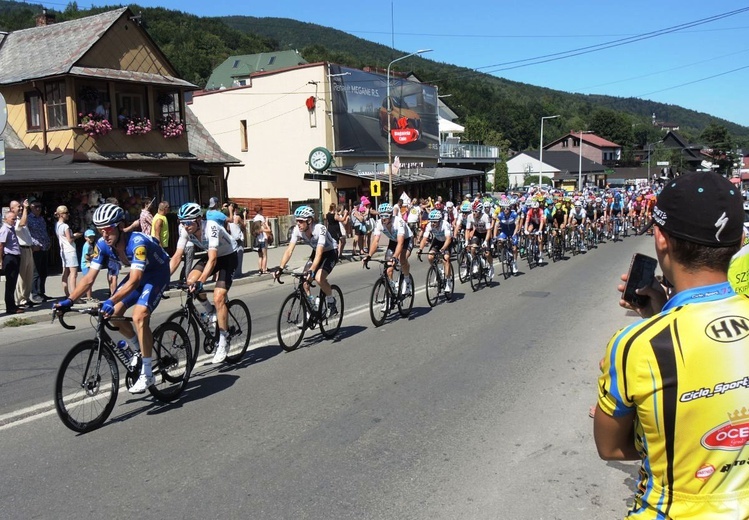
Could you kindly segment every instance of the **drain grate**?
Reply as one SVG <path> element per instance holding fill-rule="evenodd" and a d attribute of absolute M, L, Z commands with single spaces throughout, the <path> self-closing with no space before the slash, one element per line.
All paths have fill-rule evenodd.
<path fill-rule="evenodd" d="M 526 291 L 521 293 L 520 292 L 520 296 L 523 296 L 539 298 L 544 298 L 550 295 L 550 292 L 538 291 Z"/>

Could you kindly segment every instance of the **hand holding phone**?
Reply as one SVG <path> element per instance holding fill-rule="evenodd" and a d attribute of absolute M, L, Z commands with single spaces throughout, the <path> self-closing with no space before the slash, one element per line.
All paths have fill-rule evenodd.
<path fill-rule="evenodd" d="M 639 253 L 635 253 L 632 258 L 625 286 L 622 295 L 622 299 L 634 307 L 642 308 L 648 305 L 649 301 L 649 297 L 637 294 L 635 289 L 640 289 L 651 285 L 655 276 L 655 270 L 657 266 L 657 260 L 651 257 Z"/>

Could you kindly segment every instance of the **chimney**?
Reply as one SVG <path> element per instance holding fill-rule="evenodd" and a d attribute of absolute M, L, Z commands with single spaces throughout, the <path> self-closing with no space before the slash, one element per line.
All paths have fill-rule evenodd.
<path fill-rule="evenodd" d="M 50 25 L 55 23 L 55 15 L 47 13 L 47 9 L 43 9 L 42 13 L 36 17 L 36 27 L 45 26 Z"/>

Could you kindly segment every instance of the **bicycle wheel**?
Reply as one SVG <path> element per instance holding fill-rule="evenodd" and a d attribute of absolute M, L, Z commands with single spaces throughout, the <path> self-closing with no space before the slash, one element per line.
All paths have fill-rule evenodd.
<path fill-rule="evenodd" d="M 119 372 L 113 353 L 106 347 L 98 348 L 95 340 L 86 340 L 75 345 L 65 356 L 57 373 L 55 384 L 55 407 L 58 415 L 64 425 L 75 432 L 84 433 L 100 427 L 106 420 L 112 411 L 116 401 L 119 385 Z"/>
<path fill-rule="evenodd" d="M 186 331 L 191 342 L 192 351 L 191 364 L 192 362 L 191 371 L 194 366 L 198 358 L 200 347 L 200 329 L 194 317 L 190 317 L 182 310 L 178 310 L 173 313 L 167 318 L 166 322 L 171 322 L 176 324 Z"/>
<path fill-rule="evenodd" d="M 442 278 L 444 283 L 443 288 L 443 293 L 446 301 L 452 300 L 454 294 L 455 280 L 455 268 L 451 261 L 450 264 L 450 275 Z M 449 286 L 451 290 L 448 293 L 447 289 L 447 285 L 448 279 L 450 284 Z"/>
<path fill-rule="evenodd" d="M 149 392 L 156 398 L 164 402 L 169 402 L 174 400 L 181 394 L 189 379 L 192 364 L 192 351 L 189 338 L 185 330 L 174 323 L 166 322 L 156 328 L 153 333 L 153 355 L 152 368 L 156 383 L 149 388 Z"/>
<path fill-rule="evenodd" d="M 440 277 L 436 268 L 432 265 L 428 270 L 426 278 L 425 294 L 428 303 L 430 307 L 434 307 L 437 303 L 441 287 Z"/>
<path fill-rule="evenodd" d="M 307 325 L 307 316 L 305 311 L 304 304 L 296 292 L 287 296 L 282 304 L 277 321 L 277 337 L 282 348 L 286 351 L 292 351 L 296 349 L 302 341 Z"/>
<path fill-rule="evenodd" d="M 469 281 L 470 279 L 470 284 L 473 291 L 478 290 L 481 282 L 482 274 L 483 276 L 480 258 L 481 257 L 477 256 L 473 258 L 471 263 Z"/>
<path fill-rule="evenodd" d="M 402 294 L 404 276 L 402 275 L 400 279 L 397 304 L 399 312 L 402 317 L 407 317 L 411 312 L 413 306 L 415 289 L 413 278 L 411 274 L 407 274 L 411 289 L 408 295 Z"/>
<path fill-rule="evenodd" d="M 391 306 L 390 292 L 388 286 L 388 282 L 382 278 L 380 278 L 375 283 L 372 290 L 370 300 L 370 314 L 373 324 L 377 327 L 381 326 L 384 322 L 390 310 Z"/>
<path fill-rule="evenodd" d="M 335 315 L 330 315 L 326 298 L 320 297 L 323 299 L 322 312 L 325 317 L 320 320 L 320 331 L 323 336 L 327 338 L 332 338 L 337 334 L 341 326 L 344 313 L 344 300 L 342 292 L 337 285 L 331 285 L 331 294 L 334 298 L 337 311 Z"/>
<path fill-rule="evenodd" d="M 570 245 L 571 251 L 573 256 L 577 256 L 579 252 L 579 244 L 577 232 L 576 231 L 571 234 L 570 239 Z"/>
<path fill-rule="evenodd" d="M 469 253 L 464 250 L 458 255 L 457 261 L 458 265 L 458 277 L 461 283 L 465 283 L 468 279 L 470 270 L 471 261 L 471 257 Z"/>
<path fill-rule="evenodd" d="M 227 355 L 225 361 L 230 364 L 238 363 L 247 351 L 250 342 L 252 329 L 252 322 L 250 312 L 246 304 L 237 298 L 228 302 L 228 329 L 229 335 L 227 339 Z"/>

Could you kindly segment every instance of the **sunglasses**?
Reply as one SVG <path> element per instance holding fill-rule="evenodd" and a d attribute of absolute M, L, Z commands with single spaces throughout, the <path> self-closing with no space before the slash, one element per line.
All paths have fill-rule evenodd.
<path fill-rule="evenodd" d="M 299 223 L 305 223 L 308 221 L 305 219 L 297 219 L 296 222 Z"/>
<path fill-rule="evenodd" d="M 117 229 L 117 225 L 109 225 L 111 226 L 102 227 L 98 227 L 97 230 L 101 233 L 105 233 L 110 234 L 116 230 Z"/>
<path fill-rule="evenodd" d="M 195 220 L 184 220 L 179 222 L 184 226 L 191 226 L 196 224 L 198 222 Z"/>

